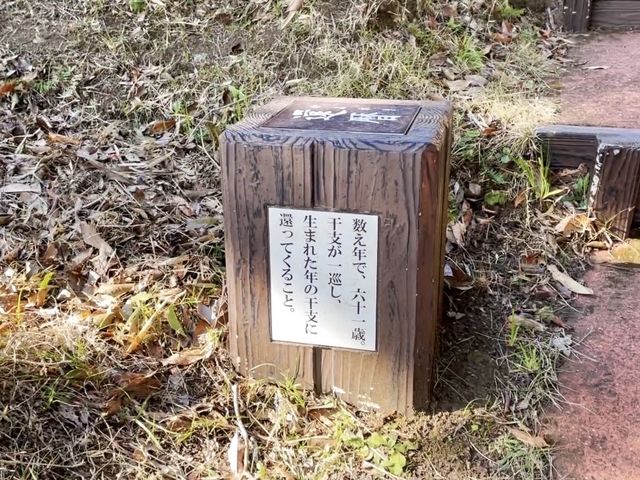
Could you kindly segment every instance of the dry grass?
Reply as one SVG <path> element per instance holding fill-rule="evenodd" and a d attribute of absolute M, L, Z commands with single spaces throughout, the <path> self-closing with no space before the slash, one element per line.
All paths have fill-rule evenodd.
<path fill-rule="evenodd" d="M 504 319 L 515 310 L 537 311 L 550 304 L 560 313 L 568 305 L 543 272 L 521 272 L 521 255 L 539 255 L 550 262 L 571 260 L 573 242 L 548 242 L 563 212 L 547 210 L 552 201 L 512 203 L 528 185 L 515 160 L 530 153 L 532 128 L 552 117 L 545 79 L 555 71 L 554 57 L 563 52 L 564 42 L 528 17 L 520 18 L 501 1 L 460 2 L 455 13 L 436 1 L 307 2 L 285 29 L 286 4 L 281 0 L 210 1 L 118 0 L 48 2 L 11 0 L 0 3 L 0 84 L 0 478 L 228 478 L 238 467 L 246 478 L 548 478 L 550 449 L 529 446 L 508 432 L 509 426 L 538 435 L 542 408 L 557 399 L 555 368 L 563 353 L 550 346 L 552 339 L 566 337 L 565 329 L 551 325 L 545 333 L 511 332 Z M 421 99 L 447 96 L 456 101 L 456 140 L 450 226 L 464 225 L 464 240 L 452 234 L 448 262 L 460 266 L 471 278 L 470 289 L 449 289 L 450 309 L 445 319 L 433 412 L 410 420 L 357 411 L 335 399 L 298 391 L 294 378 L 272 385 L 237 377 L 225 349 L 224 255 L 216 137 L 229 124 L 278 93 Z M 480 184 L 483 194 L 502 191 L 506 204 L 500 207 L 470 196 L 469 182 Z"/>

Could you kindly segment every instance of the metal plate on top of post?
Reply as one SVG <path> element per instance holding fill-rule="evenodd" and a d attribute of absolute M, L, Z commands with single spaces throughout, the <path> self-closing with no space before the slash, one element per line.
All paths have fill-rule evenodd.
<path fill-rule="evenodd" d="M 419 110 L 419 106 L 413 105 L 405 105 L 383 104 L 374 102 L 366 103 L 357 103 L 347 100 L 335 100 L 328 102 L 320 100 L 313 102 L 296 100 L 262 124 L 263 127 L 280 129 L 303 130 L 313 130 L 362 133 L 379 133 L 404 135 L 411 126 Z"/>

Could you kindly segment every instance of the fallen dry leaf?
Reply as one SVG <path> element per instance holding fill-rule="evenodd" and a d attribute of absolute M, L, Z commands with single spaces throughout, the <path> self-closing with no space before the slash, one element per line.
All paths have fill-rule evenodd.
<path fill-rule="evenodd" d="M 617 244 L 610 251 L 603 250 L 595 252 L 592 256 L 592 259 L 597 263 L 628 264 L 640 264 L 640 239 L 629 239 L 623 243 Z"/>
<path fill-rule="evenodd" d="M 459 221 L 454 223 L 450 223 L 447 229 L 446 235 L 448 240 L 452 243 L 457 245 L 463 247 L 465 243 L 464 238 L 467 229 L 465 224 L 463 222 Z"/>
<path fill-rule="evenodd" d="M 528 200 L 528 190 L 523 190 L 518 194 L 514 200 L 514 206 L 517 207 L 524 203 Z"/>
<path fill-rule="evenodd" d="M 100 294 L 117 296 L 126 293 L 131 292 L 135 288 L 136 284 L 134 283 L 126 283 L 112 284 L 104 283 L 99 286 L 95 292 L 96 294 Z"/>
<path fill-rule="evenodd" d="M 238 430 L 236 430 L 229 445 L 228 454 L 229 467 L 234 477 L 232 478 L 242 478 L 244 470 L 244 463 L 243 461 L 245 449 L 246 448 Z"/>
<path fill-rule="evenodd" d="M 513 436 L 524 444 L 531 447 L 536 448 L 546 448 L 549 446 L 546 441 L 542 437 L 538 436 L 534 436 L 522 430 L 513 427 L 509 427 L 508 430 Z"/>
<path fill-rule="evenodd" d="M 25 184 L 15 183 L 11 183 L 0 188 L 0 193 L 41 193 L 41 187 L 39 183 Z"/>
<path fill-rule="evenodd" d="M 453 92 L 457 92 L 467 90 L 471 83 L 470 81 L 466 80 L 452 80 L 454 81 L 447 80 L 445 82 L 449 90 Z"/>
<path fill-rule="evenodd" d="M 68 266 L 69 270 L 75 270 L 82 266 L 92 257 L 93 251 L 90 247 L 80 252 L 73 257 L 70 261 Z"/>
<path fill-rule="evenodd" d="M 176 119 L 168 119 L 164 120 L 158 120 L 151 123 L 147 128 L 148 132 L 152 134 L 159 134 L 164 133 L 171 129 L 175 127 L 176 123 Z"/>
<path fill-rule="evenodd" d="M 594 294 L 593 290 L 589 288 L 582 285 L 563 272 L 559 271 L 555 265 L 548 265 L 547 268 L 551 274 L 552 278 L 558 282 L 567 289 L 572 292 L 577 294 L 584 295 L 592 295 Z"/>
<path fill-rule="evenodd" d="M 125 372 L 119 376 L 118 384 L 122 390 L 135 397 L 144 399 L 157 392 L 162 386 L 162 384 L 159 379 L 155 377 L 155 372 L 146 373 L 137 373 Z"/>
<path fill-rule="evenodd" d="M 501 27 L 501 33 L 494 33 L 493 38 L 496 41 L 503 44 L 507 44 L 511 42 L 514 38 L 513 29 L 513 24 L 507 21 L 503 21 Z"/>
<path fill-rule="evenodd" d="M 529 255 L 524 255 L 520 257 L 520 266 L 522 271 L 526 273 L 536 274 L 540 274 L 544 272 L 546 264 L 546 261 L 542 255 L 536 254 L 531 254 Z"/>
<path fill-rule="evenodd" d="M 207 354 L 207 349 L 203 347 L 193 347 L 173 354 L 169 357 L 163 360 L 162 363 L 165 366 L 173 365 L 178 366 L 187 366 L 195 363 L 205 358 Z"/>
<path fill-rule="evenodd" d="M 491 126 L 484 128 L 482 131 L 482 136 L 486 138 L 490 138 L 495 136 L 501 130 L 496 126 Z"/>
<path fill-rule="evenodd" d="M 291 0 L 288 6 L 287 11 L 288 14 L 286 18 L 283 23 L 282 28 L 285 28 L 289 24 L 296 14 L 303 6 L 304 0 Z"/>
<path fill-rule="evenodd" d="M 581 163 L 577 168 L 573 169 L 563 169 L 558 172 L 554 174 L 554 177 L 561 179 L 573 179 L 584 176 L 589 173 L 589 166 L 585 163 Z"/>
<path fill-rule="evenodd" d="M 507 44 L 511 42 L 512 41 L 512 37 L 501 33 L 494 33 L 493 35 L 493 39 L 497 42 L 501 44 Z"/>
<path fill-rule="evenodd" d="M 472 277 L 465 272 L 462 268 L 453 263 L 446 263 L 444 269 L 444 280 L 448 287 L 464 291 L 473 288 L 474 281 Z"/>
<path fill-rule="evenodd" d="M 49 140 L 54 143 L 58 143 L 76 145 L 80 145 L 81 141 L 75 138 L 69 136 L 57 134 L 49 131 L 48 136 Z"/>
<path fill-rule="evenodd" d="M 80 225 L 83 241 L 88 245 L 102 251 L 104 250 L 106 254 L 110 254 L 114 251 L 105 240 L 99 235 L 95 226 L 82 221 Z"/>
<path fill-rule="evenodd" d="M 538 332 L 543 332 L 546 330 L 546 326 L 532 318 L 533 317 L 529 315 L 524 313 L 519 313 L 510 315 L 508 319 L 511 324 L 530 330 Z"/>
<path fill-rule="evenodd" d="M 488 79 L 486 77 L 479 75 L 466 75 L 464 80 L 467 80 L 471 86 L 483 87 L 488 83 Z"/>
<path fill-rule="evenodd" d="M 571 214 L 560 221 L 554 228 L 555 232 L 568 237 L 575 233 L 583 233 L 589 230 L 591 226 L 592 220 L 588 215 L 584 213 L 578 214 Z"/>
<path fill-rule="evenodd" d="M 113 394 L 105 404 L 102 414 L 102 416 L 107 417 L 113 415 L 121 410 L 123 401 L 121 394 Z"/>
<path fill-rule="evenodd" d="M 16 86 L 15 82 L 9 81 L 11 82 L 5 82 L 1 84 L 0 85 L 0 96 L 3 95 L 7 95 L 11 93 L 15 90 Z"/>
<path fill-rule="evenodd" d="M 457 4 L 453 3 L 453 4 L 444 5 L 441 10 L 443 17 L 448 18 L 452 18 L 457 16 L 458 14 L 457 8 Z"/>

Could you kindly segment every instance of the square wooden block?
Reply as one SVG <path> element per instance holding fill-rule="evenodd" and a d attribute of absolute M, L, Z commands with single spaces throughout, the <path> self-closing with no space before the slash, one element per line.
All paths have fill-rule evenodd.
<path fill-rule="evenodd" d="M 451 106 L 445 102 L 430 102 L 297 97 L 279 98 L 225 131 L 221 138 L 226 256 L 229 296 L 230 350 L 241 374 L 277 380 L 292 376 L 303 386 L 324 393 L 331 392 L 360 407 L 407 413 L 427 406 L 431 392 L 437 325 L 441 313 L 444 247 L 448 205 L 449 155 L 451 140 Z"/>

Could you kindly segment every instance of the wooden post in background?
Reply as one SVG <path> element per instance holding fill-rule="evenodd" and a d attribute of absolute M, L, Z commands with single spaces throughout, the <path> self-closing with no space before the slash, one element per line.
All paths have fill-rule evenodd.
<path fill-rule="evenodd" d="M 592 0 L 563 0 L 563 23 L 565 31 L 571 33 L 582 33 L 587 31 L 589 27 L 591 19 Z"/>
<path fill-rule="evenodd" d="M 594 215 L 602 226 L 608 227 L 611 232 L 620 238 L 627 238 L 632 228 L 640 228 L 640 130 L 600 127 L 589 127 L 558 125 L 551 125 L 536 129 L 536 133 L 547 161 L 552 169 L 574 169 L 584 163 L 591 175 L 591 183 L 588 207 L 589 212 Z"/>
<path fill-rule="evenodd" d="M 241 374 L 281 381 L 284 376 L 295 377 L 301 385 L 323 393 L 331 392 L 361 407 L 408 413 L 427 406 L 431 392 L 437 324 L 441 309 L 444 244 L 447 217 L 451 112 L 449 103 L 315 98 L 280 98 L 225 132 L 221 139 L 230 325 L 230 349 Z M 327 254 L 329 238 L 346 239 L 337 258 Z M 310 275 L 309 265 L 316 265 L 319 276 Z M 336 287 L 336 277 L 349 284 Z M 301 222 L 311 222 L 301 231 Z"/>

